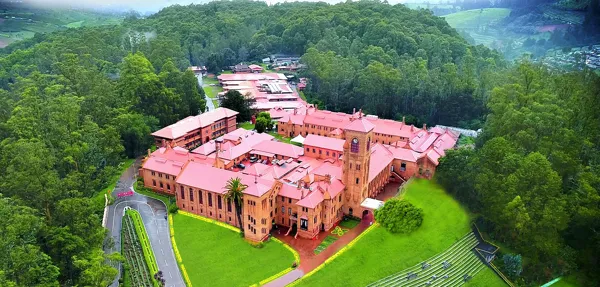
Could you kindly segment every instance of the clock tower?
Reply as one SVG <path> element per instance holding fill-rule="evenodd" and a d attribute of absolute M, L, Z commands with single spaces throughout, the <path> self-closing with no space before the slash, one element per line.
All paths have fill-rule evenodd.
<path fill-rule="evenodd" d="M 369 166 L 370 162 L 370 149 L 372 137 L 372 132 L 375 126 L 370 122 L 361 116 L 361 117 L 352 121 L 349 125 L 344 128 L 344 137 L 345 141 L 343 159 L 343 182 L 345 185 L 344 206 L 343 210 L 345 214 L 361 217 L 361 210 L 360 205 L 368 195 Z"/>

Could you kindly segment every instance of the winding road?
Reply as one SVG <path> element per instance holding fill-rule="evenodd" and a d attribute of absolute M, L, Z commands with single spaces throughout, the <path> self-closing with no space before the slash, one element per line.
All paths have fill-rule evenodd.
<path fill-rule="evenodd" d="M 137 193 L 132 196 L 117 199 L 114 204 L 109 206 L 106 227 L 114 241 L 114 247 L 104 251 L 109 252 L 120 252 L 121 240 L 120 235 L 122 219 L 126 206 L 136 210 L 140 213 L 146 229 L 157 263 L 159 270 L 161 270 L 167 286 L 172 287 L 186 287 L 175 258 L 170 239 L 168 223 L 166 219 L 167 211 L 166 207 L 163 202 Z M 113 196 L 119 193 L 131 190 L 136 178 L 136 171 L 139 166 L 139 159 L 122 174 L 113 192 Z M 119 278 L 121 277 L 120 264 L 117 267 L 120 273 L 110 286 L 117 287 Z"/>

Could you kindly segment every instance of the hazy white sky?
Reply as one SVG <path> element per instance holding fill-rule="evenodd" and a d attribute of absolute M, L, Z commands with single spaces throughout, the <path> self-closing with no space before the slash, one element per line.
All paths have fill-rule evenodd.
<path fill-rule="evenodd" d="M 128 7 L 143 12 L 147 12 L 156 11 L 164 7 L 176 4 L 186 5 L 192 3 L 206 3 L 211 1 L 209 0 L 21 0 L 24 2 L 53 8 L 66 7 L 108 8 L 118 8 L 120 9 Z M 438 2 L 441 0 L 388 0 L 388 2 L 392 4 L 410 2 Z M 281 2 L 292 2 L 295 0 L 262 0 L 270 4 Z M 321 0 L 322 2 L 335 3 L 344 1 L 346 0 Z M 318 2 L 320 0 L 301 0 L 304 1 Z M 8 2 L 11 0 L 0 0 Z"/>

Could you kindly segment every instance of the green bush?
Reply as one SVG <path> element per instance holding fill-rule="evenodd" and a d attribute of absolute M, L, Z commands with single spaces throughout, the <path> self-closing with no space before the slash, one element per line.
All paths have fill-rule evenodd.
<path fill-rule="evenodd" d="M 169 213 L 171 214 L 175 214 L 177 213 L 179 209 L 177 205 L 175 204 L 173 204 L 169 203 L 168 210 Z"/>
<path fill-rule="evenodd" d="M 382 208 L 375 211 L 375 217 L 378 222 L 389 231 L 393 233 L 409 233 L 421 226 L 423 219 L 422 209 L 416 207 L 409 202 L 404 200 L 393 199 L 386 201 Z"/>

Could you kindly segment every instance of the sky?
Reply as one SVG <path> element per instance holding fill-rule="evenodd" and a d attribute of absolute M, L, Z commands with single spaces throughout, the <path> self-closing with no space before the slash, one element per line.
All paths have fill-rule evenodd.
<path fill-rule="evenodd" d="M 80 8 L 106 9 L 117 10 L 135 10 L 141 13 L 147 13 L 156 12 L 164 7 L 176 4 L 185 5 L 192 3 L 196 3 L 198 4 L 210 2 L 210 0 L 0 0 L 0 2 L 21 2 L 38 6 L 53 8 L 69 8 L 73 7 Z M 442 0 L 387 0 L 391 4 L 413 2 L 438 2 Z M 271 5 L 279 2 L 292 2 L 295 0 L 263 0 Z M 333 3 L 341 2 L 345 0 L 320 0 L 324 2 Z M 305 1 L 317 2 L 319 0 L 302 0 Z"/>

